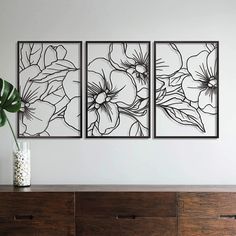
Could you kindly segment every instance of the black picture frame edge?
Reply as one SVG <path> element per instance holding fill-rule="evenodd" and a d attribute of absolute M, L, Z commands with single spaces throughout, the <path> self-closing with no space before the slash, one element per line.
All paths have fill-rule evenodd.
<path fill-rule="evenodd" d="M 217 132 L 216 136 L 218 136 L 215 138 L 219 138 L 220 127 L 219 124 L 219 106 L 220 108 L 219 103 L 220 95 L 219 91 L 221 90 L 219 90 L 220 84 L 219 86 L 220 82 L 219 69 L 219 41 L 216 41 L 217 45 L 217 77 L 218 79 L 217 84 L 218 82 L 217 91 Z"/>
<path fill-rule="evenodd" d="M 150 139 L 151 137 L 151 41 L 116 41 L 110 40 L 108 41 L 85 41 L 85 64 L 86 66 L 85 71 L 86 69 L 85 76 L 85 81 L 86 85 L 85 90 L 86 101 L 85 106 L 86 106 L 85 133 L 85 138 L 88 139 L 135 139 Z M 88 74 L 88 69 L 87 71 L 88 65 L 88 44 L 104 44 L 111 43 L 144 43 L 148 44 L 149 56 L 149 75 L 150 73 L 149 80 L 149 100 L 148 125 L 149 131 L 148 136 L 101 136 L 88 136 L 87 128 L 88 124 L 87 104 L 88 104 L 87 88 Z"/>
<path fill-rule="evenodd" d="M 47 41 L 41 40 L 40 41 L 34 40 L 29 40 L 31 41 L 24 40 L 21 40 L 17 41 L 18 44 L 23 43 L 46 43 L 44 44 L 51 43 L 79 43 L 83 44 L 83 41 L 79 40 L 81 41 L 75 40 L 77 41 L 71 40 L 73 41 L 68 40 L 70 41 L 61 40 L 63 41 L 57 40 L 45 40 Z"/>
<path fill-rule="evenodd" d="M 153 104 L 154 108 L 153 110 L 154 114 L 153 117 L 154 121 L 153 125 L 154 133 L 154 139 L 219 139 L 219 92 L 219 40 L 209 40 L 203 41 L 205 40 L 197 41 L 174 41 L 170 40 L 168 41 L 153 41 L 153 46 L 154 48 L 153 53 L 154 51 L 153 62 L 153 76 L 154 74 L 153 81 Z M 216 135 L 212 136 L 165 136 L 157 136 L 156 125 L 156 109 L 155 100 L 156 76 L 156 67 L 155 63 L 156 57 L 156 44 L 159 43 L 206 43 L 216 43 L 217 45 L 217 75 L 218 79 L 217 96 L 217 113 L 216 120 L 217 118 L 216 125 Z"/>
<path fill-rule="evenodd" d="M 85 126 L 84 128 L 86 140 L 88 137 L 89 139 L 87 130 L 88 124 L 88 115 L 87 111 L 88 103 L 88 98 L 87 94 L 88 95 L 87 89 L 88 73 L 88 69 L 87 71 L 88 65 L 88 43 L 86 40 L 85 45 L 85 112 L 86 110 L 85 115 Z"/>
<path fill-rule="evenodd" d="M 198 40 L 200 41 L 196 40 L 192 40 L 186 41 L 187 40 L 181 41 L 176 41 L 178 40 L 174 41 L 170 40 L 166 41 L 162 41 L 157 40 L 153 41 L 154 44 L 159 43 L 217 43 L 218 45 L 219 41 L 220 40 Z"/>
<path fill-rule="evenodd" d="M 143 41 L 133 40 L 129 40 L 125 41 L 125 40 L 122 41 L 118 40 L 120 41 L 106 40 L 108 41 L 104 40 L 106 41 L 102 40 L 101 41 L 97 40 L 99 41 L 85 41 L 86 44 L 95 44 L 100 43 L 98 44 L 107 43 L 150 43 L 151 45 L 151 41 Z"/>
<path fill-rule="evenodd" d="M 155 64 L 156 58 L 156 43 L 154 40 L 153 47 L 153 130 L 154 128 L 153 133 L 153 138 L 156 138 L 156 126 L 157 128 L 156 123 L 156 105 L 155 100 L 156 102 L 156 78 L 155 80 L 156 76 L 156 62 Z"/>
<path fill-rule="evenodd" d="M 18 42 L 17 40 L 17 64 L 17 88 L 18 92 L 20 88 L 19 71 L 19 57 L 20 59 L 19 51 L 19 47 L 21 43 L 46 43 L 44 44 L 51 43 L 58 43 L 65 44 L 69 43 L 78 44 L 80 49 L 80 64 L 79 62 L 80 70 L 79 72 L 80 76 L 80 81 L 81 85 L 80 88 L 81 100 L 80 98 L 81 115 L 80 124 L 81 128 L 80 135 L 76 136 L 20 136 L 19 119 L 19 112 L 17 112 L 17 138 L 20 139 L 68 139 L 66 138 L 75 139 L 82 139 L 83 137 L 83 130 L 82 121 L 83 113 L 82 115 L 83 106 L 82 85 L 83 87 L 82 76 L 83 72 L 82 63 L 82 57 L 83 41 L 50 41 L 37 41 L 33 40 L 27 41 L 23 40 L 19 40 Z"/>
<path fill-rule="evenodd" d="M 167 135 L 169 136 L 159 136 L 153 138 L 155 139 L 218 139 L 218 137 L 216 136 L 171 136 Z"/>

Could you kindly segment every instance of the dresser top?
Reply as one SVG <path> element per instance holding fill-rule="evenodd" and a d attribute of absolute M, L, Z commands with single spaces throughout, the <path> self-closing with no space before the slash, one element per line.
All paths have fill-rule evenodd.
<path fill-rule="evenodd" d="M 19 188 L 15 188 L 10 185 L 0 185 L 0 192 L 236 192 L 236 185 L 33 185 L 30 187 Z"/>

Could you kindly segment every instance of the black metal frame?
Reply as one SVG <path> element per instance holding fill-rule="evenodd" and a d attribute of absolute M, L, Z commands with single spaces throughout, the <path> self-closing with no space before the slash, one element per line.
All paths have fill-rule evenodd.
<path fill-rule="evenodd" d="M 81 78 L 80 84 L 81 82 L 80 91 L 79 91 L 81 95 L 80 105 L 81 109 L 80 126 L 81 128 L 80 135 L 76 136 L 20 136 L 19 133 L 19 111 L 17 114 L 17 138 L 22 139 L 51 139 L 55 138 L 57 139 L 70 138 L 74 138 L 78 139 L 82 138 L 83 134 L 83 128 L 82 124 L 83 114 L 82 109 L 83 111 L 83 99 L 82 88 L 83 84 L 82 79 L 83 72 L 82 63 L 82 53 L 83 45 L 82 47 L 83 42 L 81 41 L 17 41 L 17 82 L 18 92 L 20 87 L 19 72 L 19 47 L 20 43 L 36 43 L 51 44 L 49 43 L 56 44 L 60 44 L 58 43 L 65 44 L 78 44 L 80 49 L 80 64 L 79 62 L 80 69 L 79 74 L 80 72 L 80 80 Z"/>
<path fill-rule="evenodd" d="M 86 113 L 85 132 L 85 137 L 89 139 L 135 139 L 147 139 L 151 137 L 151 42 L 149 41 L 86 41 L 85 52 L 86 50 L 85 54 L 86 74 L 85 78 L 86 102 Z M 91 44 L 108 44 L 111 43 L 136 43 L 134 44 L 140 43 L 144 43 L 148 44 L 149 56 L 149 94 L 148 92 L 149 97 L 149 101 L 148 118 L 148 126 L 149 132 L 148 136 L 143 137 L 141 136 L 136 136 L 138 137 L 132 136 L 88 136 L 87 128 L 88 124 L 88 113 L 87 115 L 88 96 L 87 92 L 88 72 L 87 67 L 88 69 L 88 45 Z"/>
<path fill-rule="evenodd" d="M 211 41 L 205 40 L 207 41 L 154 41 L 154 61 L 153 74 L 154 78 L 153 79 L 153 107 L 153 115 L 154 123 L 153 127 L 154 131 L 154 138 L 157 139 L 172 139 L 170 138 L 177 139 L 193 139 L 204 138 L 208 139 L 215 138 L 219 138 L 219 41 Z M 207 43 L 216 43 L 217 45 L 217 75 L 218 79 L 217 94 L 217 112 L 216 131 L 216 135 L 214 136 L 159 136 L 157 135 L 156 124 L 156 109 L 155 98 L 156 78 L 156 62 L 155 64 L 156 58 L 156 44 L 160 44 L 161 43 L 184 43 L 188 44 Z"/>

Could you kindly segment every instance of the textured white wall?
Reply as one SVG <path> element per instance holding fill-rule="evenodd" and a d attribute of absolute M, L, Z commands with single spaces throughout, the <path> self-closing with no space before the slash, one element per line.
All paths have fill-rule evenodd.
<path fill-rule="evenodd" d="M 51 183 L 60 184 L 70 183 L 83 184 L 236 184 L 236 112 L 235 108 L 236 80 L 235 70 L 236 64 L 236 26 L 236 0 L 223 1 L 219 0 L 129 0 L 10 0 L 0 0 L 0 76 L 16 84 L 16 40 L 151 40 L 220 40 L 220 139 L 158 140 L 113 139 L 99 140 L 73 139 L 31 140 L 32 160 L 32 184 L 47 184 Z M 9 128 L 6 126 L 0 129 L 0 184 L 12 184 L 12 138 Z M 15 126 L 16 120 L 15 115 L 10 115 L 11 119 Z"/>

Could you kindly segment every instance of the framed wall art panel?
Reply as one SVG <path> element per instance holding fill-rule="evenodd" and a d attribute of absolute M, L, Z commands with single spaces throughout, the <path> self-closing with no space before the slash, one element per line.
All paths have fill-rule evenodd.
<path fill-rule="evenodd" d="M 87 110 L 86 123 L 86 137 L 91 138 L 150 138 L 150 42 L 142 41 L 91 41 L 86 43 L 86 106 Z"/>
<path fill-rule="evenodd" d="M 82 42 L 78 41 L 18 41 L 18 86 L 22 101 L 22 106 L 18 115 L 18 138 L 63 138 L 67 137 L 76 138 L 80 138 L 82 130 L 82 116 L 81 112 L 82 102 L 82 87 L 81 83 L 82 67 Z"/>
<path fill-rule="evenodd" d="M 177 41 L 156 41 L 154 44 L 154 130 L 154 138 L 219 138 L 219 45 L 218 41 L 183 41 L 185 42 Z"/>

